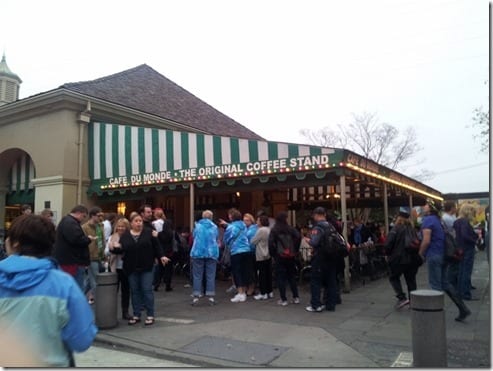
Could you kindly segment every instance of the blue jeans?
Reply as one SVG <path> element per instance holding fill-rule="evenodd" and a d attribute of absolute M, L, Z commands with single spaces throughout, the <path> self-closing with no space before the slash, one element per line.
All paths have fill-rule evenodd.
<path fill-rule="evenodd" d="M 82 292 L 85 293 L 85 274 L 86 268 L 83 266 L 78 266 L 77 269 L 76 274 L 74 277 L 75 280 L 81 289 Z"/>
<path fill-rule="evenodd" d="M 98 261 L 92 261 L 91 260 L 90 265 L 87 269 L 87 281 L 85 293 L 89 292 L 94 296 L 95 296 L 96 286 L 96 279 L 97 275 L 100 271 L 101 263 Z"/>
<path fill-rule="evenodd" d="M 206 283 L 206 287 L 205 294 L 208 296 L 215 296 L 215 281 L 217 262 L 214 258 L 192 258 L 193 289 L 193 295 L 197 297 L 201 295 L 203 291 L 202 290 L 203 281 L 204 273 L 205 272 Z"/>
<path fill-rule="evenodd" d="M 471 299 L 471 279 L 473 268 L 475 251 L 474 247 L 464 248 L 464 252 L 463 259 L 460 263 L 459 266 L 458 287 L 458 291 L 462 299 Z"/>
<path fill-rule="evenodd" d="M 142 307 L 146 308 L 147 316 L 154 317 L 154 297 L 152 284 L 153 282 L 153 271 L 152 269 L 148 271 L 136 272 L 131 273 L 128 277 L 129 285 L 130 285 L 132 302 L 133 312 L 134 316 L 140 318 L 141 314 Z"/>
<path fill-rule="evenodd" d="M 428 278 L 429 286 L 434 290 L 440 291 L 444 291 L 448 289 L 447 265 L 445 263 L 443 259 L 443 255 L 439 254 L 437 255 L 432 255 L 426 256 L 427 267 L 428 271 Z"/>
<path fill-rule="evenodd" d="M 325 302 L 326 309 L 334 309 L 337 301 L 337 293 L 336 278 L 337 270 L 334 263 L 328 263 L 322 266 L 319 256 L 313 256 L 311 262 L 311 272 L 310 283 L 311 299 L 310 303 L 313 309 L 322 305 L 320 297 L 321 297 L 321 290 L 323 286 L 326 289 Z"/>

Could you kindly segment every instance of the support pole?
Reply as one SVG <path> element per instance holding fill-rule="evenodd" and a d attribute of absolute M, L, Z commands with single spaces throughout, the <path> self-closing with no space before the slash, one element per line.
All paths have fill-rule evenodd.
<path fill-rule="evenodd" d="M 347 228 L 347 215 L 346 192 L 346 183 L 345 174 L 340 176 L 341 210 L 341 215 L 343 226 L 343 237 L 348 241 Z M 344 258 L 345 263 L 344 274 L 344 292 L 350 292 L 351 288 L 351 279 L 349 265 L 349 256 Z"/>
<path fill-rule="evenodd" d="M 388 211 L 388 196 L 387 185 L 385 182 L 383 185 L 383 197 L 384 209 L 385 229 L 386 235 L 388 235 L 389 231 Z"/>
<path fill-rule="evenodd" d="M 190 220 L 189 218 L 190 224 L 190 231 L 192 231 L 194 227 L 194 221 L 195 217 L 194 212 L 195 207 L 194 202 L 195 201 L 194 194 L 194 183 L 191 183 L 189 188 L 189 192 L 190 202 L 189 201 L 190 207 Z"/>

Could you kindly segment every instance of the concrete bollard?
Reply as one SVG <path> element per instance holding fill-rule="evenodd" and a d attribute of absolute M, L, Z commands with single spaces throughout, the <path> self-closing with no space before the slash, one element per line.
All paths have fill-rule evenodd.
<path fill-rule="evenodd" d="M 413 362 L 413 367 L 447 367 L 447 350 L 445 321 L 444 302 L 444 293 L 436 290 L 416 290 L 411 292 L 411 311 Z"/>
<path fill-rule="evenodd" d="M 95 314 L 96 320 L 96 324 L 98 327 L 103 329 L 116 327 L 118 323 L 117 316 L 117 293 L 118 277 L 116 272 L 105 272 L 103 273 L 98 273 L 96 279 Z"/>

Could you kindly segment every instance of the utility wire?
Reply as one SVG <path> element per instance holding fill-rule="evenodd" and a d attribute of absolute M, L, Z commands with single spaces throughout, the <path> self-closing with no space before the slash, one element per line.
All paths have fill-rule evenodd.
<path fill-rule="evenodd" d="M 462 167 L 458 168 L 449 169 L 438 172 L 434 172 L 433 174 L 435 175 L 453 172 L 459 171 L 482 166 L 489 164 L 489 162 L 484 162 L 476 164 L 475 164 Z"/>

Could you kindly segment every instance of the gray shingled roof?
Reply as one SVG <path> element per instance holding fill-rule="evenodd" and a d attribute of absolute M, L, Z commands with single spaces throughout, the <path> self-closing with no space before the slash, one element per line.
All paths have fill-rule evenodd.
<path fill-rule="evenodd" d="M 66 83 L 60 87 L 148 113 L 189 126 L 213 135 L 220 135 L 251 139 L 263 139 L 257 134 L 220 112 L 145 64 L 143 64 L 134 68 L 94 80 L 74 83 Z"/>

